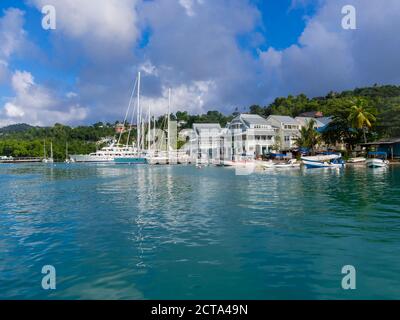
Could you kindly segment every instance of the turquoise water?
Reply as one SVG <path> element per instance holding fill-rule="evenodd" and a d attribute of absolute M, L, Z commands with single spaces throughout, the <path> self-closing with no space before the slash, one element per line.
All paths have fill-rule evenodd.
<path fill-rule="evenodd" d="M 199 169 L 189 166 L 53 165 L 0 165 L 0 298 L 57 299 L 318 299 L 400 298 L 400 166 L 383 171 L 361 168 L 347 168 L 343 170 L 306 170 L 257 173 L 249 176 L 235 176 L 233 169 L 212 167 Z M 342 266 L 351 264 L 357 269 L 356 290 L 345 291 L 341 288 Z M 57 273 L 57 290 L 45 291 L 41 287 L 43 265 L 54 265 Z"/>

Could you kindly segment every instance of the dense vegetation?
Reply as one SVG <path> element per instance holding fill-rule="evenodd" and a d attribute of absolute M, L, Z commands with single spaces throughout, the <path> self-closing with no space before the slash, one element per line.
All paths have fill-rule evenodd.
<path fill-rule="evenodd" d="M 321 138 L 330 145 L 339 142 L 344 142 L 350 149 L 358 143 L 384 137 L 400 137 L 400 86 L 376 86 L 352 90 L 339 93 L 331 92 L 323 97 L 309 98 L 303 94 L 296 96 L 281 97 L 277 98 L 268 106 L 251 105 L 248 112 L 266 117 L 272 114 L 288 115 L 294 117 L 302 113 L 312 111 L 320 111 L 326 116 L 331 116 L 334 120 L 322 134 Z M 106 123 L 97 123 L 90 126 L 71 127 L 57 124 L 52 127 L 34 127 L 24 124 L 10 126 L 0 129 L 0 155 L 15 156 L 43 156 L 44 139 L 48 145 L 52 140 L 55 159 L 61 160 L 65 158 L 65 149 L 67 141 L 69 154 L 85 154 L 93 151 L 102 146 L 95 143 L 103 138 L 115 136 L 114 124 Z M 236 112 L 226 116 L 218 111 L 210 111 L 202 115 L 191 115 L 186 112 L 179 111 L 170 118 L 179 122 L 180 128 L 190 128 L 193 123 L 220 123 L 223 127 L 238 113 Z M 161 127 L 166 118 L 162 116 L 157 119 L 157 126 Z M 121 138 L 124 144 L 127 138 L 126 134 Z M 135 132 L 132 133 L 131 139 L 135 137 Z"/>

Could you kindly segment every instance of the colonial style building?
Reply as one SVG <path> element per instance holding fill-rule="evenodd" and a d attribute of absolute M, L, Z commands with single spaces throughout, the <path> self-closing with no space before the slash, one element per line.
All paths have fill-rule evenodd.
<path fill-rule="evenodd" d="M 296 147 L 295 139 L 299 136 L 300 132 L 301 124 L 293 118 L 289 116 L 272 115 L 267 118 L 266 122 L 271 126 L 276 128 L 276 141 L 277 149 L 284 151 L 288 151 Z"/>
<path fill-rule="evenodd" d="M 211 159 L 219 159 L 221 152 L 221 145 L 220 147 L 222 129 L 220 124 L 212 123 L 194 123 L 193 126 L 193 137 L 191 137 L 190 146 L 190 151 L 191 155 L 195 155 L 197 159 L 199 159 L 202 161 L 207 161 Z"/>
<path fill-rule="evenodd" d="M 248 114 L 240 114 L 231 121 L 227 126 L 227 128 L 232 138 L 232 154 L 235 156 L 239 156 L 244 155 L 257 157 L 268 153 L 273 147 L 275 143 L 275 138 L 276 132 L 275 128 L 268 123 L 264 118 L 258 115 Z"/>

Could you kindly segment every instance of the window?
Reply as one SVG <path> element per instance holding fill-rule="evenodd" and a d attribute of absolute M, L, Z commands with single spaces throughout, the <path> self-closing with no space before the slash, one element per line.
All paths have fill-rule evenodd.
<path fill-rule="evenodd" d="M 289 142 L 291 138 L 290 136 L 285 136 L 284 139 L 285 142 Z"/>

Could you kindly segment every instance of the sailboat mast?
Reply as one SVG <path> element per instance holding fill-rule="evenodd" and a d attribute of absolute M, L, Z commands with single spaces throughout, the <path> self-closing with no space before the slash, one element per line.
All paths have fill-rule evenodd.
<path fill-rule="evenodd" d="M 169 159 L 169 155 L 170 139 L 170 114 L 171 96 L 171 90 L 169 87 L 168 96 L 168 105 L 167 122 L 167 145 L 168 157 Z"/>
<path fill-rule="evenodd" d="M 155 140 L 156 136 L 156 120 L 154 116 L 153 117 L 153 144 L 155 152 L 156 150 L 156 138 Z"/>
<path fill-rule="evenodd" d="M 151 131 L 151 119 L 150 104 L 148 107 L 148 149 L 147 149 L 149 154 L 150 153 L 150 149 L 151 135 L 150 137 Z"/>
<path fill-rule="evenodd" d="M 140 114 L 141 116 L 140 103 L 140 90 L 141 74 L 142 73 L 138 72 L 138 81 L 137 100 L 137 149 L 138 153 L 140 150 L 141 132 L 141 127 L 140 129 L 141 124 L 140 121 L 141 123 Z"/>
<path fill-rule="evenodd" d="M 52 141 L 51 144 L 50 148 L 51 148 L 50 158 L 53 159 L 53 150 Z"/>
<path fill-rule="evenodd" d="M 46 142 L 45 141 L 47 140 L 44 139 L 44 159 L 46 159 L 47 158 L 46 153 Z"/>

